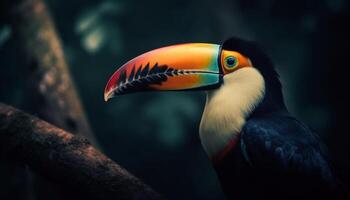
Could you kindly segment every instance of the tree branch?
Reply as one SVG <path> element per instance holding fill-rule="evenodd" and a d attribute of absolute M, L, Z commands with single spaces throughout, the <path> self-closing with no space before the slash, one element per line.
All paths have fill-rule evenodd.
<path fill-rule="evenodd" d="M 58 183 L 76 191 L 81 194 L 80 198 L 91 199 L 159 199 L 161 197 L 150 188 L 93 147 L 87 140 L 79 136 L 75 136 L 44 121 L 9 106 L 0 103 L 0 156 L 28 165 L 36 172 Z"/>
<path fill-rule="evenodd" d="M 26 97 L 26 102 L 28 109 L 31 113 L 37 113 L 39 117 L 49 122 L 74 134 L 82 135 L 90 140 L 97 147 L 97 143 L 88 123 L 73 81 L 62 49 L 61 42 L 58 36 L 52 19 L 45 3 L 43 0 L 6 0 L 8 4 L 10 22 L 14 31 L 14 35 L 19 39 L 20 49 L 26 64 L 27 83 L 28 91 Z"/>

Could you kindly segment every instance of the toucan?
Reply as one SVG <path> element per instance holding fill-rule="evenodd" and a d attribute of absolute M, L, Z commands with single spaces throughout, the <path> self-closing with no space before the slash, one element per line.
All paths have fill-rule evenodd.
<path fill-rule="evenodd" d="M 316 133 L 290 114 L 284 102 L 279 76 L 271 60 L 258 44 L 252 41 L 234 37 L 227 40 L 221 45 L 205 43 L 188 43 L 169 46 L 153 50 L 143 54 L 129 61 L 118 69 L 110 78 L 104 90 L 104 97 L 105 101 L 118 95 L 144 91 L 174 91 L 187 90 L 192 91 L 199 90 L 206 91 L 206 101 L 199 128 L 199 134 L 202 145 L 214 167 L 223 190 L 228 199 L 300 199 L 330 196 L 336 190 L 337 182 L 326 148 Z"/>

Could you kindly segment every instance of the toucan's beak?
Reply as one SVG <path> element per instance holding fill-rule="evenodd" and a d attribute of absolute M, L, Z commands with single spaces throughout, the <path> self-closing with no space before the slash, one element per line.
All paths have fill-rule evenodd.
<path fill-rule="evenodd" d="M 118 69 L 110 78 L 105 88 L 104 95 L 105 102 L 116 95 L 119 95 L 141 91 L 164 90 L 183 90 L 208 89 L 218 87 L 222 81 L 222 74 L 219 66 L 220 46 L 215 44 L 197 43 L 190 43 L 170 46 L 161 48 L 147 52 L 131 60 Z"/>

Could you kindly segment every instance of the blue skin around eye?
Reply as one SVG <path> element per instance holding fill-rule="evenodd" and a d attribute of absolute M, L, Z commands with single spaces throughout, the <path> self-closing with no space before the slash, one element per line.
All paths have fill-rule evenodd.
<path fill-rule="evenodd" d="M 226 60 L 226 64 L 230 67 L 234 66 L 236 63 L 236 59 L 233 57 L 228 57 Z"/>

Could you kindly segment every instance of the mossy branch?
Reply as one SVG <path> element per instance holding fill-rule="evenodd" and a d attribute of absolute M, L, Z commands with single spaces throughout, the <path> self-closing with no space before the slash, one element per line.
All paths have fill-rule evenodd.
<path fill-rule="evenodd" d="M 146 185 L 92 146 L 88 141 L 80 136 L 76 136 L 35 117 L 18 110 L 12 107 L 0 103 L 0 154 L 1 158 L 5 158 L 28 165 L 31 169 L 65 187 L 79 192 L 79 199 L 160 199 L 159 195 Z"/>

